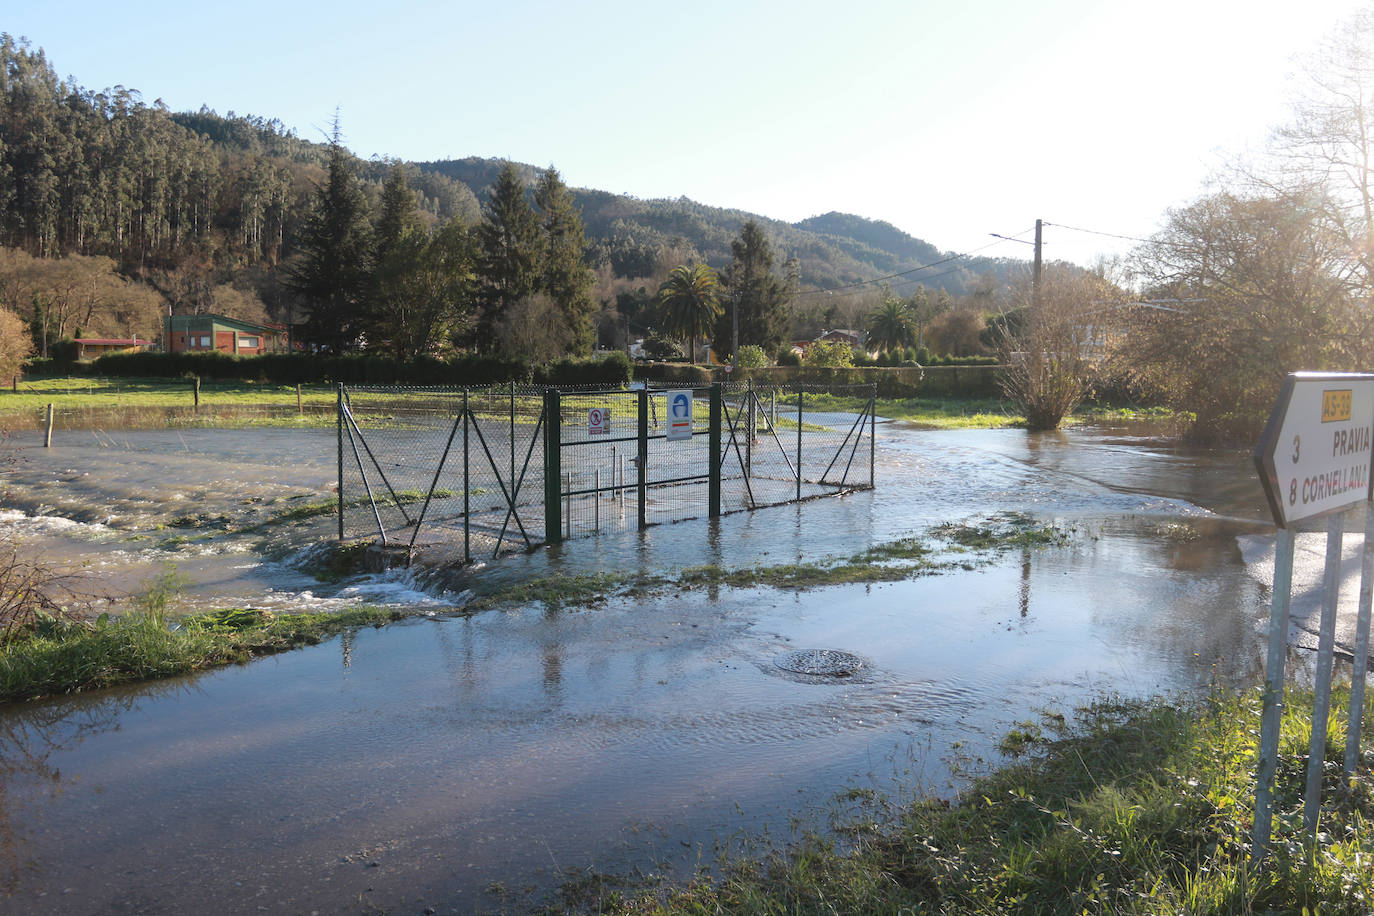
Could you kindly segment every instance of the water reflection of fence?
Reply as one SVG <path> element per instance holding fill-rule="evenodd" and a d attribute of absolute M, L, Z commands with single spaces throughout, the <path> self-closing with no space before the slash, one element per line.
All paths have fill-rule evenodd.
<path fill-rule="evenodd" d="M 374 538 L 389 546 L 445 545 L 464 560 L 591 533 L 605 527 L 631 527 L 722 514 L 873 486 L 873 386 L 851 386 L 838 390 L 786 389 L 739 384 L 679 388 L 677 436 L 670 438 L 668 393 L 646 389 L 548 388 L 521 385 L 442 389 L 340 386 L 338 396 L 339 538 Z"/>

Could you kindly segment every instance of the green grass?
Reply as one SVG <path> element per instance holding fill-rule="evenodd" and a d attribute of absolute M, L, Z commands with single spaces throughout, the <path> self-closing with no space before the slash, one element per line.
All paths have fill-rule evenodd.
<path fill-rule="evenodd" d="M 1055 713 L 1017 727 L 1001 746 L 1017 759 L 978 778 L 952 803 L 931 798 L 902 805 L 860 797 L 861 809 L 831 831 L 810 830 L 792 849 L 733 859 L 720 872 L 673 885 L 591 874 L 567 885 L 548 911 L 632 914 L 832 914 L 836 913 L 1197 914 L 1283 913 L 1368 914 L 1374 907 L 1374 793 L 1367 761 L 1344 794 L 1335 784 L 1345 741 L 1339 727 L 1327 744 L 1328 779 L 1320 849 L 1308 846 L 1301 832 L 1301 798 L 1311 692 L 1292 690 L 1288 696 L 1277 788 L 1276 835 L 1264 870 L 1248 867 L 1260 692 L 1214 695 L 1198 702 L 1102 700 L 1069 718 Z M 1374 755 L 1374 741 L 1364 732 L 1364 761 Z M 1337 708 L 1347 697 L 1337 690 Z"/>
<path fill-rule="evenodd" d="M 115 618 L 105 617 L 91 624 L 76 623 L 46 627 L 44 632 L 0 647 L 0 703 L 97 689 L 132 682 L 170 677 L 235 663 L 313 643 L 344 630 L 364 626 L 378 626 L 401 615 L 372 607 L 331 613 L 298 614 L 277 616 L 258 610 L 230 610 L 186 619 L 174 630 L 159 611 L 143 609 Z"/>
<path fill-rule="evenodd" d="M 303 414 L 296 414 L 296 387 L 263 383 L 202 381 L 200 413 L 193 413 L 192 382 L 185 379 L 125 379 L 61 378 L 21 382 L 17 393 L 0 387 L 0 423 L 16 428 L 38 426 L 48 402 L 61 414 L 82 413 L 109 423 L 198 427 L 285 426 L 329 427 L 335 423 L 336 389 L 331 385 L 302 386 Z M 1022 427 L 1026 422 L 1010 401 L 993 398 L 915 398 L 877 400 L 878 415 L 930 428 L 955 429 Z M 437 403 L 434 392 L 406 390 L 382 395 L 360 393 L 354 402 L 359 422 L 365 428 L 406 428 L 417 425 L 406 415 Z M 1188 418 L 1167 408 L 1117 407 L 1086 405 L 1066 419 L 1065 426 L 1125 420 L 1173 421 Z M 564 425 L 584 424 L 589 407 L 611 407 L 615 422 L 626 422 L 636 408 L 633 399 L 568 393 L 561 399 Z M 807 393 L 803 411 L 859 411 L 868 401 L 863 398 Z M 483 395 L 472 398 L 471 409 L 485 422 L 508 419 L 509 402 L 501 395 Z M 515 399 L 519 422 L 534 422 L 543 406 L 541 399 L 522 394 Z M 694 422 L 705 423 L 708 404 L 700 397 L 693 402 Z M 795 421 L 779 416 L 779 429 L 795 429 Z M 785 411 L 789 400 L 780 396 L 778 409 Z M 178 411 L 170 417 L 161 412 L 169 409 Z"/>
<path fill-rule="evenodd" d="M 187 379 L 95 378 L 73 377 L 22 381 L 16 393 L 7 387 L 0 389 L 0 414 L 43 410 L 50 401 L 59 409 L 84 409 L 113 407 L 193 407 L 193 382 Z M 296 407 L 296 386 L 244 382 L 202 380 L 200 391 L 201 407 L 225 406 L 246 407 L 268 406 Z M 301 387 L 304 407 L 333 408 L 338 398 L 333 385 L 306 385 Z"/>

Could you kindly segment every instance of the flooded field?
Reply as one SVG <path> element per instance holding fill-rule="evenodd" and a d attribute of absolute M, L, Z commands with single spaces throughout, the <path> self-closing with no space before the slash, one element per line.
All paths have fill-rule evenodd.
<path fill-rule="evenodd" d="M 1017 721 L 1108 693 L 1137 696 L 1256 681 L 1267 608 L 1265 506 L 1247 454 L 1176 449 L 1138 429 L 931 432 L 889 422 L 878 426 L 877 489 L 846 497 L 601 536 L 501 559 L 464 575 L 427 569 L 321 585 L 299 569 L 300 552 L 329 532 L 328 516 L 259 524 L 333 495 L 334 443 L 332 430 L 74 432 L 55 450 L 18 433 L 2 525 L 71 565 L 83 564 L 109 593 L 134 591 L 169 560 L 188 578 L 188 607 L 328 608 L 363 601 L 427 606 L 436 616 L 358 632 L 307 649 L 179 681 L 0 708 L 0 878 L 14 912 L 373 912 L 521 910 L 558 882 L 591 869 L 690 873 L 751 830 L 785 842 L 796 819 L 823 826 L 846 788 L 953 793 L 969 769 L 996 763 L 996 739 Z M 471 589 L 531 575 L 625 569 L 664 572 L 709 562 L 736 567 L 849 554 L 931 524 L 1022 511 L 1070 531 L 1066 545 L 1013 552 L 974 570 L 879 586 L 836 586 L 808 591 L 701 589 L 556 611 L 537 606 L 446 617 Z M 852 653 L 861 664 L 845 678 L 798 674 L 778 664 L 793 652 L 820 648 Z"/>

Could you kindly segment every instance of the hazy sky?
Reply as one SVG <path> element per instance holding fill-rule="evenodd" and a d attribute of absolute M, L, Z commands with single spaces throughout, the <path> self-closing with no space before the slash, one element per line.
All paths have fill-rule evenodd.
<path fill-rule="evenodd" d="M 1151 4 L 1077 1 L 937 3 L 888 0 L 656 3 L 649 0 L 463 3 L 243 0 L 233 4 L 76 2 L 14 4 L 0 19 L 0 28 L 44 48 L 58 73 L 94 90 L 121 84 L 178 110 L 210 108 L 278 118 L 304 138 L 322 139 L 338 107 L 347 146 L 359 155 L 419 160 L 490 155 L 559 168 L 568 184 L 648 197 L 681 197 L 792 221 L 835 209 L 887 221 L 946 250 L 967 251 L 1047 220 L 1046 256 L 1087 262 L 1130 244 L 1062 228 L 1068 226 L 1134 236 L 1151 233 L 1167 208 L 1189 202 L 1227 157 L 1259 142 L 1286 117 L 1288 77 L 1300 56 L 1358 4 L 1352 0 L 1155 0 Z M 1028 247 L 1007 243 L 985 251 L 988 255 L 1028 256 Z"/>

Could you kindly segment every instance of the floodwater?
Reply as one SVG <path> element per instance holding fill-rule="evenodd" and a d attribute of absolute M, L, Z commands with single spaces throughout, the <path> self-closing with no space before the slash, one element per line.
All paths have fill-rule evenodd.
<path fill-rule="evenodd" d="M 169 558 L 185 577 L 188 607 L 330 608 L 361 601 L 428 605 L 436 616 L 355 632 L 310 648 L 182 680 L 0 708 L 0 907 L 19 912 L 467 912 L 526 908 L 560 881 L 597 869 L 683 874 L 713 863 L 748 830 L 785 843 L 797 822 L 824 825 L 845 788 L 953 793 L 971 770 L 996 763 L 995 741 L 1015 722 L 1107 693 L 1140 696 L 1252 683 L 1260 676 L 1267 603 L 1265 506 L 1247 454 L 1180 449 L 1137 429 L 932 431 L 887 422 L 878 426 L 877 490 L 840 498 L 600 536 L 497 560 L 462 576 L 426 568 L 320 586 L 297 568 L 302 542 L 328 536 L 328 517 L 256 533 L 184 542 L 186 517 L 239 530 L 264 513 L 329 497 L 334 481 L 333 431 L 197 431 L 92 433 L 48 451 L 17 435 L 2 526 L 85 572 L 109 594 L 134 591 Z M 443 614 L 488 580 L 611 569 L 661 572 L 712 561 L 735 567 L 844 554 L 945 521 L 974 519 L 1002 511 L 1023 511 L 1072 531 L 1066 546 L 1006 553 L 988 566 L 901 583 L 808 591 L 701 589 L 556 611 L 535 605 L 458 617 Z M 858 655 L 865 665 L 846 679 L 789 674 L 776 663 L 790 651 L 830 648 Z"/>

